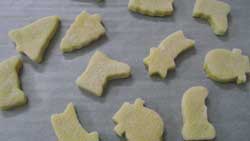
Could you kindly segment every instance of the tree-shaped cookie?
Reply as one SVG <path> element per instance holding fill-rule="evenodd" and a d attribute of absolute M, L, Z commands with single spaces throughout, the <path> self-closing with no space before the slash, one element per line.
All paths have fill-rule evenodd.
<path fill-rule="evenodd" d="M 28 25 L 21 28 L 15 30 L 11 30 L 9 33 L 9 37 L 10 37 L 12 41 L 16 43 L 16 49 L 20 52 L 22 52 L 28 56 L 29 58 L 37 63 L 39 63 L 43 60 L 44 53 L 58 28 L 60 20 L 61 19 L 57 16 L 48 16 L 50 17 L 45 17 L 38 20 Z"/>
<path fill-rule="evenodd" d="M 151 16 L 164 16 L 171 15 L 173 11 L 173 1 L 175 0 L 130 0 L 128 6 L 128 8 L 132 11 L 146 15 Z"/>
<path fill-rule="evenodd" d="M 0 109 L 3 110 L 7 110 L 26 104 L 27 100 L 26 96 L 25 96 L 23 91 L 20 88 L 20 84 L 18 76 L 18 73 L 21 67 L 22 67 L 22 63 L 20 59 L 17 57 L 12 57 L 0 63 Z"/>
<path fill-rule="evenodd" d="M 247 79 L 246 74 L 250 74 L 250 68 L 249 57 L 241 54 L 241 50 L 239 49 L 234 49 L 231 51 L 224 49 L 213 49 L 206 54 L 204 65 L 204 69 L 208 77 L 216 81 L 223 82 L 229 82 L 236 81 L 237 83 L 238 84 L 245 83 Z"/>
<path fill-rule="evenodd" d="M 62 52 L 70 52 L 74 50 L 79 49 L 85 46 L 96 40 L 102 35 L 105 33 L 105 29 L 102 24 L 101 22 L 102 22 L 100 15 L 97 14 L 91 15 L 88 13 L 84 11 L 79 15 L 78 15 L 74 22 L 70 27 L 66 33 L 66 34 L 62 40 L 60 49 L 61 49 Z"/>
<path fill-rule="evenodd" d="M 130 76 L 131 71 L 130 66 L 124 63 L 116 61 L 111 59 L 103 53 L 99 51 L 95 51 L 97 52 L 92 56 L 86 69 L 81 76 L 77 79 L 76 83 L 79 87 L 88 91 L 98 96 L 102 96 L 103 88 L 108 80 L 123 78 L 126 78 Z"/>
<path fill-rule="evenodd" d="M 213 31 L 216 35 L 224 35 L 228 28 L 228 21 L 227 17 L 231 9 L 230 5 L 227 4 L 227 3 L 216 0 L 196 0 L 196 1 L 193 12 L 193 17 L 203 18 L 208 20 L 209 24 L 210 24 Z"/>
<path fill-rule="evenodd" d="M 82 127 L 79 122 L 74 107 L 72 103 L 69 103 L 64 113 L 52 115 L 51 120 L 51 122 L 57 137 L 58 137 L 58 141 L 98 141 L 99 139 L 98 133 L 96 132 L 89 133 L 83 128 Z"/>
<path fill-rule="evenodd" d="M 154 111 L 148 108 L 144 108 L 144 101 L 141 99 L 136 99 L 135 103 L 133 104 L 128 103 L 124 103 L 120 109 L 113 117 L 114 122 L 118 124 L 115 126 L 114 131 L 120 136 L 125 135 L 128 141 L 161 141 L 164 130 L 164 125 L 163 121 L 159 115 Z"/>
<path fill-rule="evenodd" d="M 151 47 L 149 56 L 144 59 L 144 63 L 148 69 L 148 71 L 150 75 L 159 74 L 161 78 L 165 78 L 169 69 L 173 69 L 175 68 L 175 64 L 174 59 L 182 52 L 190 48 L 194 47 L 195 42 L 193 40 L 187 39 L 184 35 L 182 31 L 177 31 L 166 38 L 162 41 L 158 48 L 152 48 Z"/>
<path fill-rule="evenodd" d="M 182 135 L 185 141 L 186 140 L 210 140 L 214 138 L 215 138 L 216 133 L 215 129 L 211 123 L 209 123 L 207 115 L 207 108 L 205 104 L 205 101 L 208 95 L 208 91 L 205 87 L 199 86 L 195 87 L 193 87 L 189 89 L 184 93 L 182 101 L 182 110 L 183 122 Z"/>

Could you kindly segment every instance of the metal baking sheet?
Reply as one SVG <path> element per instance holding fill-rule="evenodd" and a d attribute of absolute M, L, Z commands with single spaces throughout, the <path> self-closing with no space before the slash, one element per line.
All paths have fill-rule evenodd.
<path fill-rule="evenodd" d="M 128 0 L 107 0 L 103 3 L 98 3 L 94 0 L 0 0 L 0 59 L 2 60 L 18 54 L 7 35 L 8 30 L 23 26 L 43 16 L 58 15 L 62 18 L 61 27 L 47 50 L 44 62 L 38 65 L 31 62 L 26 56 L 22 56 L 24 65 L 21 75 L 22 88 L 29 99 L 29 105 L 10 111 L 0 112 L 0 141 L 53 141 L 57 140 L 50 122 L 50 116 L 54 113 L 61 113 L 69 102 L 73 102 L 76 106 L 79 118 L 84 127 L 89 131 L 98 131 L 102 141 L 115 141 L 124 139 L 117 136 L 112 130 L 115 125 L 111 119 L 113 115 L 125 101 L 132 102 L 139 97 L 144 99 L 147 106 L 157 111 L 165 122 L 166 131 L 164 141 L 183 141 L 181 134 L 182 123 L 181 108 L 181 101 L 183 93 L 192 86 L 201 85 L 209 88 L 209 94 L 207 102 L 209 119 L 215 127 L 217 132 L 216 141 L 250 141 L 250 82 L 239 86 L 232 84 L 220 84 L 207 79 L 202 68 L 204 57 L 209 50 L 220 47 L 229 49 L 240 48 L 246 55 L 250 56 L 250 19 L 249 0 L 234 1 L 230 0 L 224 0 L 232 6 L 229 24 L 229 31 L 226 36 L 218 37 L 213 34 L 209 26 L 205 21 L 192 18 L 192 11 L 195 0 L 178 0 L 174 1 L 175 9 L 173 16 L 161 18 L 149 17 L 129 12 L 127 8 Z M 109 83 L 103 97 L 96 97 L 78 89 L 74 82 L 87 65 L 89 58 L 97 50 L 101 50 L 113 58 L 131 64 L 133 74 L 131 78 L 122 80 L 116 80 Z M 168 73 L 168 77 L 164 80 L 149 77 L 142 61 L 148 54 L 150 48 L 158 45 L 163 38 L 178 30 L 183 30 L 186 36 L 196 41 L 196 49 L 190 50 L 182 54 L 176 61 L 177 69 Z M 107 32 L 106 36 L 87 47 L 71 53 L 63 54 L 59 51 L 60 41 L 75 17 L 83 10 L 93 13 L 98 13 L 102 15 Z"/>

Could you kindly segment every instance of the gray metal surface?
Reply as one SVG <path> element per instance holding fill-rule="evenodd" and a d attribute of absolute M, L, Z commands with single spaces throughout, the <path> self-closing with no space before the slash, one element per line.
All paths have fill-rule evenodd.
<path fill-rule="evenodd" d="M 29 99 L 29 105 L 12 111 L 0 112 L 0 141 L 56 141 L 57 139 L 51 126 L 50 117 L 53 113 L 63 112 L 66 106 L 69 102 L 73 102 L 77 109 L 80 120 L 85 128 L 89 131 L 98 131 L 102 141 L 113 141 L 122 140 L 112 131 L 114 124 L 111 119 L 113 115 L 125 101 L 133 102 L 136 98 L 140 97 L 145 100 L 147 106 L 157 111 L 162 117 L 165 123 L 166 131 L 165 140 L 170 141 L 182 141 L 181 130 L 182 125 L 181 108 L 181 101 L 183 93 L 190 87 L 198 85 L 202 85 L 208 88 L 210 92 L 208 99 L 208 114 L 210 120 L 216 128 L 218 141 L 250 141 L 250 82 L 240 86 L 233 84 L 222 84 L 216 83 L 206 78 L 202 68 L 203 60 L 206 53 L 213 48 L 221 47 L 230 49 L 235 48 L 240 48 L 245 55 L 250 55 L 250 19 L 249 0 L 244 0 L 236 1 L 226 0 L 232 7 L 229 26 L 229 33 L 223 37 L 218 37 L 213 34 L 209 26 L 206 22 L 192 18 L 192 11 L 195 0 L 175 0 L 175 11 L 172 17 L 158 18 L 148 17 L 129 12 L 127 8 L 128 0 L 108 0 L 103 4 L 98 4 L 93 0 L 0 0 L 0 61 L 17 54 L 14 45 L 7 36 L 7 32 L 11 29 L 23 26 L 43 16 L 56 15 L 61 16 L 62 20 L 61 28 L 47 50 L 44 63 L 38 65 L 33 63 L 25 56 L 23 56 L 24 66 L 21 76 L 22 86 L 25 93 Z M 90 57 L 97 49 L 104 52 L 113 58 L 127 63 L 131 65 L 133 73 L 132 77 L 128 79 L 112 81 L 108 86 L 103 97 L 96 97 L 78 89 L 74 82 L 79 74 L 80 75 L 86 66 Z M 183 30 L 187 37 L 196 40 L 196 49 L 187 51 L 176 60 L 177 64 L 176 70 L 169 72 L 167 79 L 163 80 L 149 78 L 142 61 L 148 54 L 150 48 L 158 45 L 163 38 L 178 30 Z M 82 10 L 86 10 L 92 13 L 98 13 L 102 15 L 105 26 L 107 30 L 107 36 L 101 39 L 87 47 L 71 53 L 63 54 L 59 51 L 59 44 L 66 30 L 76 17 Z"/>

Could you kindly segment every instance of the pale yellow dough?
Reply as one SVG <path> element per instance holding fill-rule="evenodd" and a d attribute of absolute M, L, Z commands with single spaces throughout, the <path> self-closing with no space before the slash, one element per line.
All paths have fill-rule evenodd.
<path fill-rule="evenodd" d="M 246 74 L 250 74 L 250 66 L 249 57 L 247 56 L 242 55 L 241 50 L 239 49 L 233 49 L 232 51 L 225 49 L 213 49 L 207 53 L 204 63 L 204 69 L 207 74 L 208 77 L 216 81 L 223 82 L 227 82 L 236 81 L 238 85 L 246 82 L 247 78 Z"/>
<path fill-rule="evenodd" d="M 128 8 L 132 11 L 140 13 L 145 15 L 152 16 L 167 16 L 172 14 L 173 12 L 173 4 L 174 0 L 130 0 L 128 6 Z"/>
<path fill-rule="evenodd" d="M 97 96 L 101 96 L 103 92 L 103 88 L 108 80 L 123 78 L 125 78 L 129 77 L 131 73 L 131 69 L 130 66 L 124 63 L 116 61 L 111 59 L 103 53 L 99 51 L 95 51 L 97 52 L 92 56 L 86 69 L 81 76 L 77 79 L 76 83 L 79 87 L 92 93 Z"/>
<path fill-rule="evenodd" d="M 216 35 L 224 35 L 226 32 L 228 28 L 228 21 L 227 17 L 230 12 L 231 8 L 230 5 L 224 2 L 216 0 L 196 0 L 196 1 L 193 12 L 193 17 L 198 17 L 202 18 L 207 19 L 210 24 L 213 31 Z"/>
<path fill-rule="evenodd" d="M 105 33 L 105 29 L 102 24 L 101 22 L 102 22 L 100 15 L 97 14 L 91 15 L 85 11 L 83 11 L 75 20 L 66 33 L 65 37 L 62 39 L 61 46 L 60 48 L 62 52 L 70 52 L 74 50 L 79 49 L 87 45 L 96 40 L 102 35 Z"/>
<path fill-rule="evenodd" d="M 114 122 L 118 124 L 116 126 L 113 130 L 120 136 L 125 135 L 128 141 L 161 141 L 164 131 L 164 125 L 163 121 L 159 115 L 154 111 L 148 108 L 144 108 L 144 102 L 141 98 L 137 99 L 136 100 L 134 104 L 126 103 L 128 102 L 124 103 L 120 109 L 113 117 Z"/>
<path fill-rule="evenodd" d="M 160 44 L 158 48 L 152 48 L 151 47 L 149 56 L 144 59 L 144 63 L 148 69 L 148 72 L 150 75 L 159 74 L 161 78 L 165 78 L 167 76 L 167 72 L 169 69 L 173 69 L 175 68 L 175 64 L 174 59 L 182 52 L 190 48 L 194 47 L 195 42 L 193 40 L 187 39 L 184 35 L 182 31 L 177 31 L 164 39 Z"/>
<path fill-rule="evenodd" d="M 51 119 L 52 125 L 56 134 L 57 138 L 58 136 L 58 141 L 99 141 L 99 137 L 97 132 L 88 133 L 80 124 L 78 120 L 77 115 L 75 111 L 74 107 L 72 103 L 69 103 L 64 113 L 52 115 Z"/>
<path fill-rule="evenodd" d="M 182 112 L 183 122 L 184 124 L 182 130 L 182 135 L 185 141 L 186 140 L 210 140 L 215 138 L 216 134 L 216 133 L 215 129 L 211 123 L 209 123 L 207 115 L 207 108 L 205 104 L 205 101 L 208 95 L 208 91 L 205 87 L 199 86 L 195 87 L 193 87 L 189 89 L 184 93 L 182 101 Z"/>
<path fill-rule="evenodd" d="M 60 18 L 57 16 L 48 16 L 50 17 L 45 17 L 38 20 L 28 25 L 21 28 L 15 30 L 11 30 L 9 33 L 9 37 L 10 37 L 12 41 L 16 43 L 16 47 L 17 51 L 22 52 L 28 56 L 29 58 L 37 63 L 39 63 L 42 61 L 44 54 L 45 51 L 49 45 L 50 42 L 58 28 L 60 22 Z"/>
<path fill-rule="evenodd" d="M 8 110 L 16 107 L 21 106 L 27 103 L 27 99 L 23 92 L 20 88 L 20 84 L 18 76 L 18 73 L 19 71 L 22 66 L 22 62 L 21 61 L 18 57 L 12 57 L 0 63 L 0 109 L 3 110 Z"/>

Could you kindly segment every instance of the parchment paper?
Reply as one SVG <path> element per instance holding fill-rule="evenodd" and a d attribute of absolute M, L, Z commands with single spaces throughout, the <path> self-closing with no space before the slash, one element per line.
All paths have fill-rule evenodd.
<path fill-rule="evenodd" d="M 165 122 L 166 131 L 164 141 L 183 141 L 181 134 L 182 123 L 181 108 L 181 101 L 183 93 L 192 86 L 201 85 L 209 88 L 209 95 L 207 101 L 209 119 L 215 127 L 217 132 L 217 141 L 250 141 L 250 82 L 239 86 L 232 84 L 220 84 L 207 79 L 202 69 L 204 57 L 209 50 L 220 47 L 229 49 L 240 48 L 246 55 L 250 56 L 250 19 L 249 0 L 234 1 L 230 0 L 224 0 L 232 6 L 229 25 L 229 31 L 226 36 L 218 37 L 214 35 L 206 21 L 193 19 L 192 12 L 195 0 L 175 0 L 175 11 L 172 17 L 155 18 L 129 12 L 127 8 L 128 0 L 107 0 L 103 3 L 98 4 L 95 0 L 0 0 L 0 61 L 16 54 L 15 46 L 8 37 L 7 32 L 11 29 L 21 27 L 44 16 L 59 15 L 62 19 L 61 29 L 56 35 L 46 53 L 44 62 L 38 65 L 31 62 L 26 56 L 22 56 L 24 63 L 23 71 L 20 76 L 23 90 L 30 100 L 28 105 L 12 111 L 0 112 L 0 141 L 57 141 L 50 122 L 50 116 L 54 113 L 61 113 L 69 102 L 73 102 L 76 106 L 79 118 L 84 128 L 90 132 L 95 131 L 99 132 L 102 141 L 116 141 L 125 139 L 119 137 L 112 131 L 115 125 L 111 119 L 113 115 L 125 101 L 132 102 L 139 97 L 144 99 L 147 106 L 158 112 Z M 90 57 L 96 50 L 100 50 L 113 58 L 127 63 L 131 65 L 133 73 L 132 78 L 113 81 L 108 85 L 103 97 L 96 97 L 78 89 L 75 83 L 76 78 L 84 71 Z M 176 61 L 177 69 L 168 73 L 168 77 L 164 80 L 149 77 L 142 61 L 149 53 L 149 49 L 158 45 L 163 38 L 178 30 L 183 30 L 186 36 L 196 41 L 196 49 L 188 51 L 179 56 Z M 83 9 L 91 13 L 98 13 L 102 15 L 104 24 L 107 30 L 107 35 L 96 42 L 87 47 L 71 53 L 63 54 L 59 51 L 60 41 L 73 20 Z"/>

